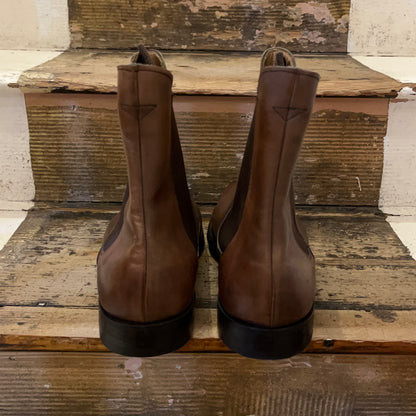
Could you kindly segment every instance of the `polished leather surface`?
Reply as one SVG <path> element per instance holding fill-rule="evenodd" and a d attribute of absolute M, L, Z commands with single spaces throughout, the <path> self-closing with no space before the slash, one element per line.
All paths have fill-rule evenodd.
<path fill-rule="evenodd" d="M 221 255 L 219 266 L 219 298 L 226 311 L 235 317 L 245 321 L 268 327 L 276 327 L 291 324 L 305 317 L 312 309 L 315 291 L 314 259 L 295 215 L 292 184 L 293 170 L 312 109 L 319 78 L 318 74 L 293 67 L 288 60 L 272 50 L 263 60 L 266 66 L 260 72 L 257 100 L 253 121 L 238 183 L 227 188 L 214 211 L 211 223 Z"/>
<path fill-rule="evenodd" d="M 172 109 L 172 74 L 162 67 L 159 56 L 152 58 L 154 64 L 140 63 L 136 54 L 134 63 L 118 67 L 118 98 L 119 114 L 128 167 L 128 190 L 120 213 L 111 221 L 105 234 L 104 243 L 97 260 L 97 269 L 99 300 L 103 308 L 112 315 L 121 319 L 145 323 L 167 319 L 184 311 L 192 303 L 197 265 L 197 252 L 200 223 L 199 211 L 191 201 L 186 183 L 182 155 Z"/>

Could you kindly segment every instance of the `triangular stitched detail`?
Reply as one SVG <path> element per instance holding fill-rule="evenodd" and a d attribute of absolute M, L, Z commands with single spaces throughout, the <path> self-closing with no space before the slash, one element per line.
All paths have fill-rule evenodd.
<path fill-rule="evenodd" d="M 307 111 L 307 109 L 301 108 L 285 107 L 273 106 L 273 110 L 284 120 L 286 121 L 290 120 L 294 118 L 300 114 Z"/>
<path fill-rule="evenodd" d="M 155 109 L 157 105 L 134 105 L 120 104 L 121 108 L 132 116 L 138 120 L 141 120 L 149 114 Z"/>

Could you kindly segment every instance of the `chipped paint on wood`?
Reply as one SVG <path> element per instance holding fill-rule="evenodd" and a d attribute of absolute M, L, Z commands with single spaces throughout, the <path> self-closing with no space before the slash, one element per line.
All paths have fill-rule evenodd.
<path fill-rule="evenodd" d="M 350 0 L 320 0 L 305 2 L 289 0 L 281 1 L 267 1 L 261 0 L 251 1 L 183 0 L 175 2 L 150 0 L 145 2 L 122 0 L 115 2 L 108 2 L 97 8 L 94 0 L 69 0 L 69 7 L 72 48 L 90 48 L 115 49 L 135 47 L 138 41 L 150 46 L 163 49 L 210 50 L 262 50 L 274 44 L 287 47 L 296 52 L 346 52 L 347 42 L 348 21 Z"/>

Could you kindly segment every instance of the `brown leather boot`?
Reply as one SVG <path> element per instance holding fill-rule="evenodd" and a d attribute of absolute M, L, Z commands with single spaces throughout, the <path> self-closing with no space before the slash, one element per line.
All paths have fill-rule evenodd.
<path fill-rule="evenodd" d="M 192 203 L 187 185 L 181 148 L 172 107 L 172 75 L 166 68 L 161 53 L 140 47 L 138 53 L 133 56 L 131 64 L 118 66 L 118 100 L 119 114 L 128 167 L 128 184 L 121 211 L 110 223 L 104 237 L 104 242 L 97 260 L 98 288 L 100 305 L 99 319 L 101 340 L 110 350 L 124 355 L 141 356 L 160 355 L 177 349 L 189 340 L 198 256 L 203 250 L 203 238 L 199 209 Z"/>
<path fill-rule="evenodd" d="M 256 105 L 238 183 L 232 184 L 226 189 L 213 213 L 208 233 L 209 246 L 212 256 L 219 261 L 219 287 L 218 320 L 220 337 L 232 350 L 251 358 L 272 359 L 288 357 L 302 351 L 309 343 L 312 335 L 313 317 L 313 303 L 315 292 L 314 258 L 295 214 L 292 179 L 295 163 L 313 106 L 319 75 L 315 73 L 296 68 L 293 56 L 286 49 L 272 48 L 265 51 L 262 58 Z"/>

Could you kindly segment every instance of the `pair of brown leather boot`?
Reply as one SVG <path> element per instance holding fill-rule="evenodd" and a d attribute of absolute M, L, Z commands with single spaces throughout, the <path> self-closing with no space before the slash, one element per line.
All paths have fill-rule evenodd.
<path fill-rule="evenodd" d="M 272 48 L 265 51 L 262 58 L 256 106 L 238 182 L 226 189 L 213 213 L 207 235 L 211 254 L 219 263 L 218 325 L 220 337 L 233 350 L 248 357 L 270 359 L 289 357 L 303 350 L 311 340 L 313 321 L 313 302 L 315 291 L 314 260 L 305 235 L 295 214 L 292 178 L 295 163 L 314 102 L 319 74 L 296 68 L 293 56 L 284 49 Z M 190 337 L 198 256 L 203 252 L 204 242 L 200 214 L 189 193 L 179 138 L 172 106 L 172 74 L 167 70 L 161 53 L 140 46 L 130 65 L 118 66 L 118 91 L 119 113 L 128 166 L 128 184 L 120 213 L 109 224 L 97 261 L 101 340 L 109 349 L 124 355 L 147 356 L 163 354 L 180 348 Z"/>

